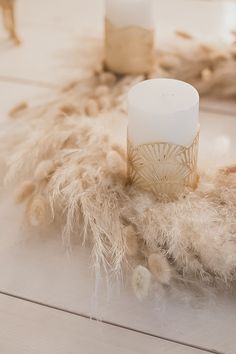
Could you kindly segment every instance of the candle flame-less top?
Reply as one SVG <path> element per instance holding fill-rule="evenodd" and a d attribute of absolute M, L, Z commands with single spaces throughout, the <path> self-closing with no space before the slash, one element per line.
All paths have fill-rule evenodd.
<path fill-rule="evenodd" d="M 148 29 L 152 29 L 154 26 L 154 17 L 153 4 L 153 0 L 106 0 L 106 18 L 114 25 L 118 27 L 136 26 L 141 27 Z"/>
<path fill-rule="evenodd" d="M 199 95 L 196 89 L 189 84 L 178 80 L 170 79 L 154 79 L 144 81 L 136 85 L 129 91 L 128 98 L 128 136 L 130 141 L 135 144 L 141 144 L 157 142 L 165 142 L 174 144 L 187 146 L 191 144 L 199 128 Z"/>

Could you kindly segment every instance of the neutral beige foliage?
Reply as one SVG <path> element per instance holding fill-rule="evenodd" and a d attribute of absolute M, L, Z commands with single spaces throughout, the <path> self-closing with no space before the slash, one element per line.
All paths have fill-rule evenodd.
<path fill-rule="evenodd" d="M 17 203 L 21 203 L 25 201 L 25 200 L 31 196 L 35 189 L 35 184 L 31 181 L 24 181 L 18 188 L 15 194 L 15 199 Z"/>
<path fill-rule="evenodd" d="M 126 251 L 128 256 L 135 256 L 137 255 L 139 246 L 138 241 L 137 233 L 133 225 L 129 225 L 124 228 L 124 232 L 126 244 L 127 251 Z"/>
<path fill-rule="evenodd" d="M 35 195 L 29 200 L 26 211 L 27 220 L 31 226 L 39 226 L 47 223 L 47 219 L 48 217 L 47 213 L 48 207 L 46 199 L 41 195 Z"/>
<path fill-rule="evenodd" d="M 235 69 L 236 59 L 234 42 L 225 44 L 221 43 L 218 46 L 206 43 L 202 43 L 189 35 L 190 38 L 186 38 L 187 32 L 184 36 L 177 33 L 176 43 L 169 45 L 168 50 L 160 48 L 157 51 L 157 63 L 156 67 L 151 74 L 149 78 L 160 77 L 169 77 L 174 78 L 188 82 L 195 86 L 201 95 L 208 95 L 213 97 L 230 98 L 236 97 L 236 73 Z"/>
<path fill-rule="evenodd" d="M 133 272 L 132 279 L 132 284 L 133 290 L 135 294 L 140 301 L 147 297 L 147 296 L 149 292 L 151 280 L 151 274 L 147 268 L 141 265 L 138 265 Z"/>
<path fill-rule="evenodd" d="M 103 96 L 108 95 L 109 91 L 109 90 L 108 86 L 104 85 L 100 85 L 102 86 L 98 86 L 95 90 L 95 93 L 94 93 L 96 97 L 100 97 Z"/>
<path fill-rule="evenodd" d="M 12 118 L 16 118 L 18 115 L 20 113 L 26 109 L 28 108 L 28 106 L 27 102 L 23 101 L 19 103 L 14 107 L 10 110 L 9 115 Z"/>
<path fill-rule="evenodd" d="M 94 116 L 94 117 L 98 115 L 99 111 L 98 104 L 96 100 L 94 99 L 89 99 L 86 104 L 85 108 L 86 112 L 89 116 Z"/>
<path fill-rule="evenodd" d="M 76 105 L 71 104 L 67 104 L 62 106 L 61 105 L 60 111 L 66 115 L 68 115 L 68 116 L 72 115 L 76 113 L 78 113 L 78 107 L 74 106 Z"/>
<path fill-rule="evenodd" d="M 109 151 L 107 155 L 107 165 L 111 172 L 114 173 L 119 173 L 123 171 L 124 173 L 125 164 L 124 166 L 124 161 L 120 155 L 119 153 L 114 150 L 110 151 Z"/>
<path fill-rule="evenodd" d="M 206 82 L 207 81 L 211 80 L 213 72 L 208 68 L 206 68 L 202 70 L 201 75 L 202 80 Z"/>
<path fill-rule="evenodd" d="M 115 74 L 114 74 L 111 72 L 101 72 L 99 76 L 99 80 L 101 84 L 106 85 L 113 85 L 115 84 L 117 80 Z"/>
<path fill-rule="evenodd" d="M 52 172 L 54 171 L 55 167 L 54 162 L 51 160 L 42 160 L 38 165 L 35 171 L 34 176 L 35 179 L 41 181 L 39 180 L 43 180 L 49 177 Z"/>
<path fill-rule="evenodd" d="M 98 104 L 99 108 L 103 111 L 105 110 L 106 111 L 110 109 L 111 107 L 111 101 L 109 97 L 110 96 L 102 96 L 98 98 Z"/>
<path fill-rule="evenodd" d="M 155 253 L 157 254 L 151 254 L 148 258 L 148 266 L 150 270 L 153 275 L 157 280 L 158 281 L 163 284 L 169 284 L 171 279 L 171 269 L 169 264 L 166 258 L 160 253 Z"/>
<path fill-rule="evenodd" d="M 187 40 L 192 40 L 193 38 L 193 37 L 190 33 L 183 31 L 177 31 L 175 32 L 177 36 Z"/>

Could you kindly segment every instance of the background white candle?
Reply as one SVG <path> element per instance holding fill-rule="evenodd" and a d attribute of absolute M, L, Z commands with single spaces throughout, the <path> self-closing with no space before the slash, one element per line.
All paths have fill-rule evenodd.
<path fill-rule="evenodd" d="M 154 21 L 153 0 L 106 0 L 106 18 L 114 25 L 118 27 L 136 26 L 141 27 L 148 29 L 152 29 L 154 26 Z"/>
<path fill-rule="evenodd" d="M 199 95 L 197 91 L 193 86 L 181 81 L 170 79 L 154 79 L 141 82 L 133 87 L 128 94 L 128 138 L 132 143 L 137 145 L 146 143 L 163 142 L 187 146 L 191 144 L 196 135 L 199 128 Z"/>

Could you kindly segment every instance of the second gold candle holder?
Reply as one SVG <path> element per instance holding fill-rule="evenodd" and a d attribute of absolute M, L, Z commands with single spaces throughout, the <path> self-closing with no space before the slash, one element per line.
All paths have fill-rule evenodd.
<path fill-rule="evenodd" d="M 151 73 L 154 63 L 154 29 L 146 29 L 138 26 L 120 27 L 115 26 L 107 19 L 105 19 L 105 62 L 108 69 L 118 74 L 127 74 L 134 75 Z"/>

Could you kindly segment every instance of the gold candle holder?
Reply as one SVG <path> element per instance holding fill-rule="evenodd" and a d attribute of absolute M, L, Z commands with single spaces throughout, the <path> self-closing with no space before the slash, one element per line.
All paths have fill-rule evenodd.
<path fill-rule="evenodd" d="M 113 24 L 107 19 L 105 19 L 105 63 L 108 69 L 118 74 L 132 74 L 130 75 L 145 74 L 151 72 L 154 62 L 154 30 L 135 26 L 118 27 Z"/>
<path fill-rule="evenodd" d="M 164 199 L 173 200 L 192 189 L 193 190 L 197 187 L 199 178 L 197 170 L 197 162 L 199 139 L 199 132 L 198 132 L 192 144 L 188 146 L 177 145 L 173 144 L 159 142 L 146 144 L 136 145 L 128 140 L 128 181 L 137 187 L 153 193 L 158 198 L 162 200 Z"/>

